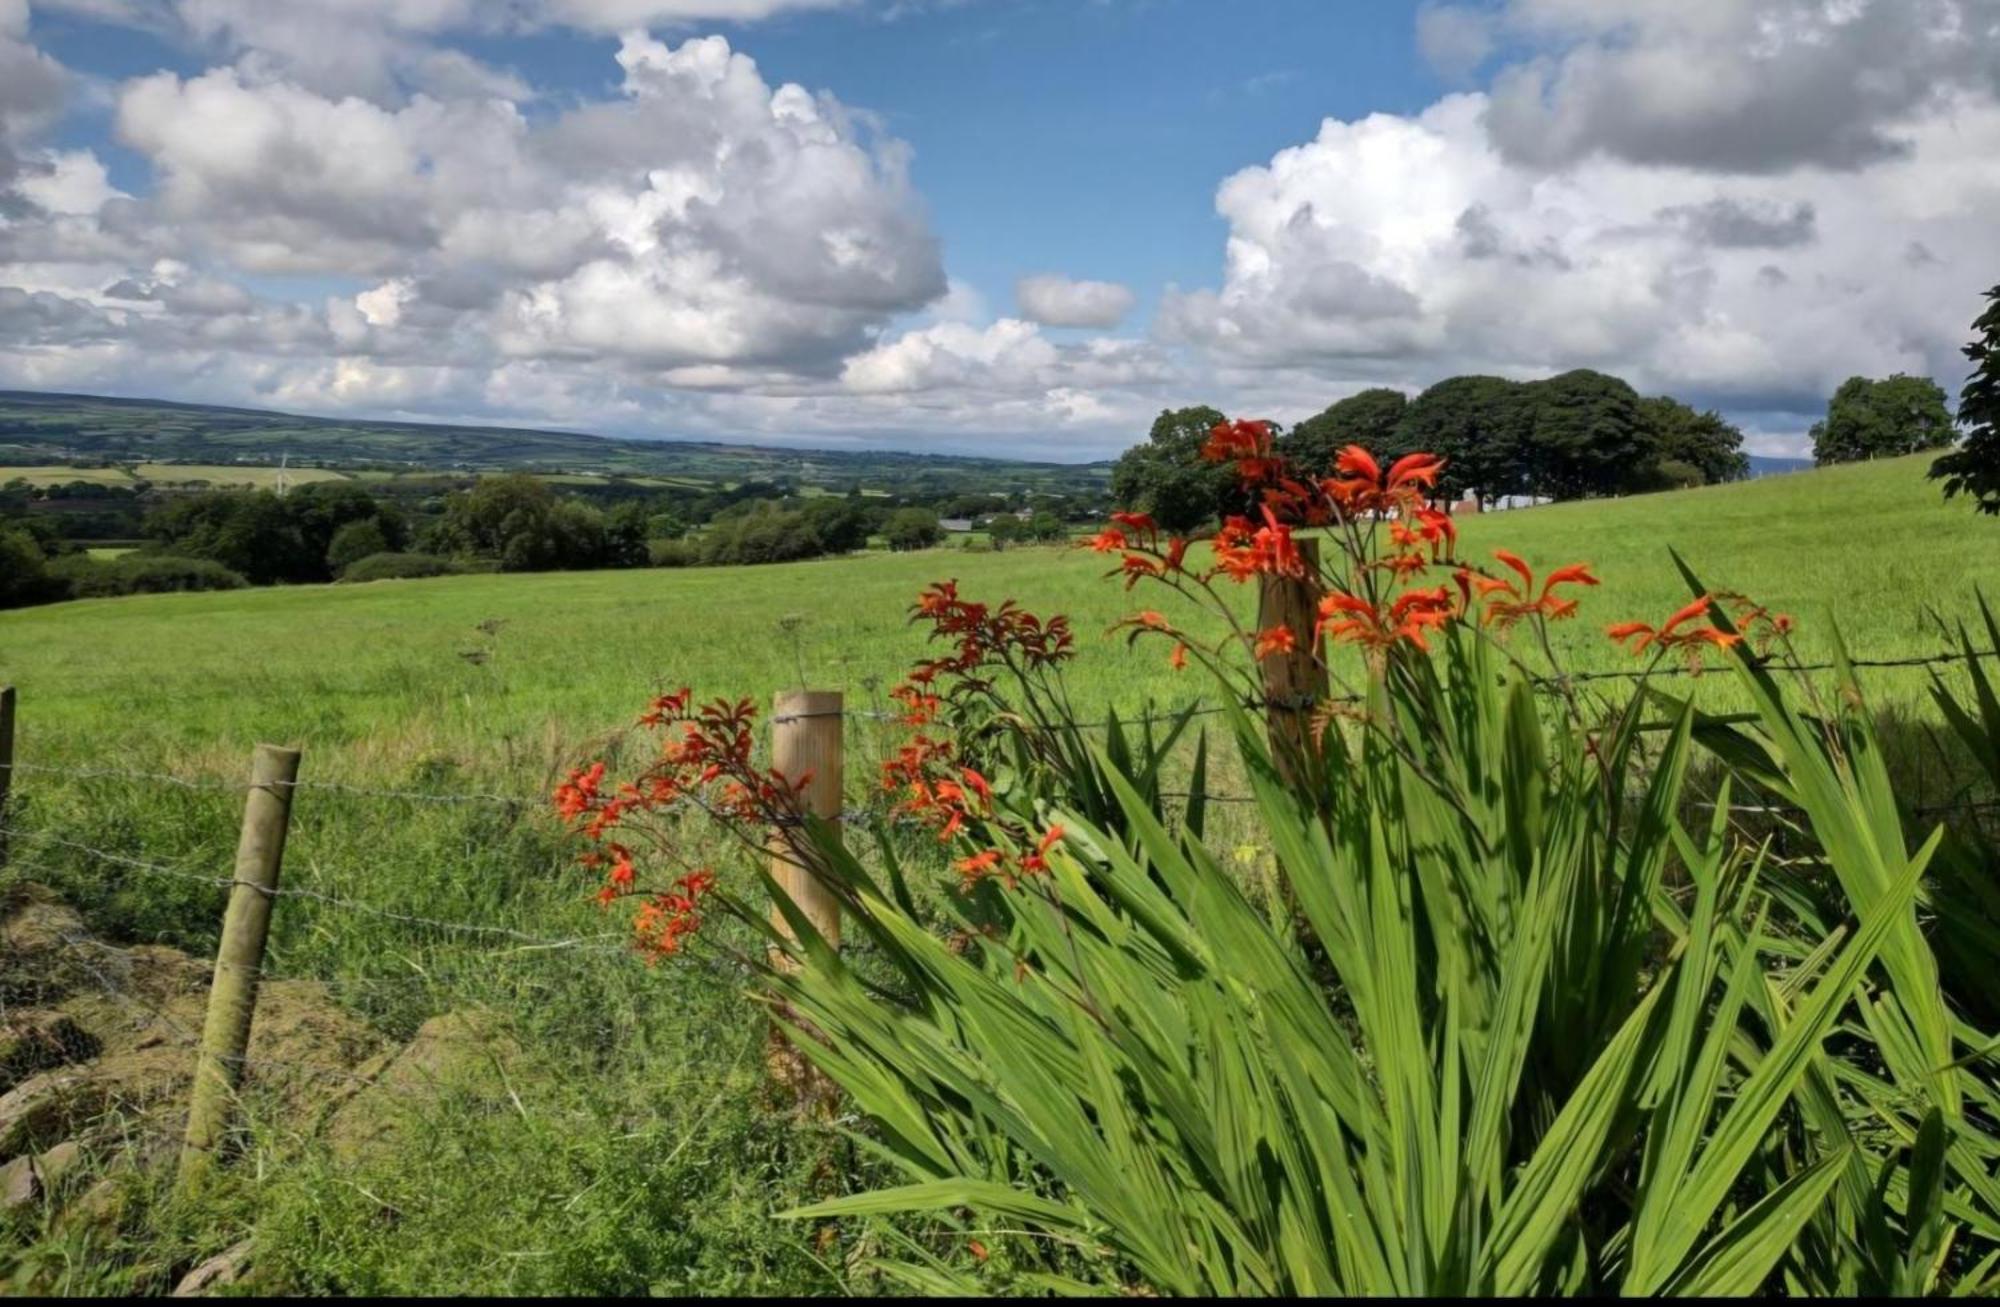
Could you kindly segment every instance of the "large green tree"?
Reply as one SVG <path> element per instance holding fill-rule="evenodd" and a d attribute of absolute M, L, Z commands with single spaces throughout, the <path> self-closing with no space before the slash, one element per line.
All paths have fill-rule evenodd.
<path fill-rule="evenodd" d="M 1330 475 L 1337 452 L 1352 443 L 1368 449 L 1379 458 L 1392 458 L 1410 451 L 1399 446 L 1398 429 L 1410 402 L 1402 391 L 1388 388 L 1373 388 L 1341 400 L 1293 428 L 1280 443 L 1280 450 L 1296 467 L 1313 476 Z"/>
<path fill-rule="evenodd" d="M 1678 400 L 1663 396 L 1640 401 L 1640 417 L 1653 462 L 1640 473 L 1638 488 L 1647 488 L 1645 482 L 1660 485 L 1715 484 L 1738 479 L 1748 474 L 1749 459 L 1742 451 L 1743 433 L 1714 410 L 1699 412 Z"/>
<path fill-rule="evenodd" d="M 908 507 L 894 511 L 883 527 L 884 538 L 892 551 L 906 551 L 928 548 L 942 541 L 944 534 L 937 514 L 926 508 Z"/>
<path fill-rule="evenodd" d="M 0 609 L 38 602 L 49 597 L 50 583 L 44 554 L 35 537 L 24 528 L 0 521 Z"/>
<path fill-rule="evenodd" d="M 1823 465 L 1910 454 L 1951 445 L 1957 433 L 1942 388 L 1929 378 L 1898 374 L 1878 380 L 1855 376 L 1843 383 L 1830 402 L 1827 416 L 1811 428 L 1815 463 Z"/>
<path fill-rule="evenodd" d="M 1626 486 L 1633 468 L 1643 465 L 1646 448 L 1639 397 L 1628 382 L 1584 368 L 1524 386 L 1532 421 L 1528 431 L 1526 465 L 1530 490 L 1555 499 L 1571 499 L 1613 493 Z"/>
<path fill-rule="evenodd" d="M 2000 514 L 2000 285 L 1986 293 L 1991 304 L 1973 326 L 1976 337 L 1963 351 L 1975 367 L 1961 393 L 1958 420 L 1968 430 L 1961 446 L 1933 462 L 1929 475 L 1943 480 L 1947 499 L 1962 492 L 1970 495 L 1978 511 L 1989 514 Z"/>
<path fill-rule="evenodd" d="M 1392 439 L 1380 453 L 1390 457 L 1417 451 L 1433 453 L 1447 460 L 1439 490 L 1450 498 L 1469 493 L 1482 501 L 1526 490 L 1527 446 L 1533 423 L 1527 391 L 1521 384 L 1497 377 L 1476 375 L 1451 378 L 1430 387 L 1407 405 Z"/>
<path fill-rule="evenodd" d="M 1234 466 L 1205 462 L 1200 453 L 1212 428 L 1226 419 L 1222 413 L 1206 405 L 1162 412 L 1152 425 L 1147 442 L 1127 450 L 1114 465 L 1111 483 L 1113 497 L 1121 507 L 1147 512 L 1166 530 L 1179 534 L 1196 530 L 1220 513 L 1241 511 L 1243 507 Z"/>
<path fill-rule="evenodd" d="M 496 559 L 503 571 L 518 572 L 579 569 L 616 565 L 604 514 L 578 499 L 557 496 L 547 484 L 525 473 L 482 477 L 471 490 L 450 496 L 430 543 L 434 552 Z"/>

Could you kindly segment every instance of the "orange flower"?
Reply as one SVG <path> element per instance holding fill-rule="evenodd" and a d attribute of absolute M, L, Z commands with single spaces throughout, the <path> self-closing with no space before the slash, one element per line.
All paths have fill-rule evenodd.
<path fill-rule="evenodd" d="M 989 849 L 959 860 L 953 865 L 968 884 L 979 880 L 994 873 L 998 867 L 1003 855 L 998 849 Z"/>
<path fill-rule="evenodd" d="M 1240 583 L 1261 574 L 1303 577 L 1306 569 L 1289 526 L 1279 522 L 1267 505 L 1262 511 L 1266 525 L 1254 529 L 1248 519 L 1238 516 L 1228 517 L 1212 543 L 1217 562 L 1216 571 Z"/>
<path fill-rule="evenodd" d="M 1175 672 L 1186 670 L 1188 648 L 1185 643 L 1177 643 L 1170 657 L 1170 665 Z"/>
<path fill-rule="evenodd" d="M 1247 484 L 1268 480 L 1282 469 L 1283 462 L 1272 455 L 1272 428 L 1268 421 L 1237 420 L 1218 423 L 1212 430 L 1201 451 L 1202 458 L 1211 462 L 1235 461 L 1239 477 Z"/>
<path fill-rule="evenodd" d="M 1151 516 L 1143 513 L 1129 512 L 1113 512 L 1111 516 L 1114 523 L 1129 530 L 1141 533 L 1148 538 L 1149 543 L 1157 534 L 1157 524 Z"/>
<path fill-rule="evenodd" d="M 1277 625 L 1261 632 L 1256 636 L 1253 655 L 1258 661 L 1277 654 L 1291 654 L 1295 648 L 1295 638 L 1293 632 L 1286 625 Z"/>
<path fill-rule="evenodd" d="M 1049 870 L 1046 857 L 1050 850 L 1064 838 L 1066 833 L 1064 827 L 1059 824 L 1052 824 L 1041 838 L 1034 852 L 1023 856 L 1020 861 L 1023 874 L 1045 873 Z"/>
<path fill-rule="evenodd" d="M 1335 476 L 1320 482 L 1322 491 L 1348 516 L 1391 511 L 1414 512 L 1436 483 L 1445 463 L 1429 453 L 1413 453 L 1396 460 L 1385 475 L 1375 457 L 1361 445 L 1348 445 L 1336 456 Z"/>
<path fill-rule="evenodd" d="M 1741 634 L 1723 631 L 1711 625 L 1682 629 L 1687 623 L 1706 616 L 1714 602 L 1714 596 L 1705 594 L 1676 612 L 1657 628 L 1646 623 L 1634 621 L 1617 624 L 1607 628 L 1607 635 L 1615 642 L 1628 647 L 1632 654 L 1641 654 L 1650 646 L 1663 651 L 1683 652 L 1692 670 L 1700 669 L 1702 652 L 1709 648 L 1728 649 L 1741 642 Z"/>
<path fill-rule="evenodd" d="M 1589 570 L 1589 564 L 1573 564 L 1551 572 L 1536 592 L 1534 571 L 1520 557 L 1504 549 L 1496 549 L 1495 557 L 1520 577 L 1519 584 L 1503 578 L 1473 577 L 1470 583 L 1477 588 L 1487 604 L 1483 621 L 1505 629 L 1524 617 L 1539 615 L 1549 620 L 1563 620 L 1575 615 L 1578 605 L 1576 600 L 1563 598 L 1553 593 L 1558 586 L 1577 585 L 1595 586 L 1601 583 Z"/>
<path fill-rule="evenodd" d="M 1433 590 L 1408 590 L 1383 610 L 1362 597 L 1342 592 L 1330 593 L 1320 601 L 1316 633 L 1337 643 L 1348 642 L 1383 650 L 1405 639 L 1421 650 L 1430 650 L 1425 632 L 1444 628 L 1453 619 L 1453 608 L 1447 589 L 1441 586 Z"/>

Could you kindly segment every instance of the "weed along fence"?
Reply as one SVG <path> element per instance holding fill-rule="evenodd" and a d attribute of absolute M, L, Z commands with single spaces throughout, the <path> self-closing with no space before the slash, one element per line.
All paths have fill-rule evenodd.
<path fill-rule="evenodd" d="M 240 780 L 104 765 L 37 762 L 32 687 L 0 694 L 0 1012 L 0 1159 L 18 1193 L 55 1192 L 66 1145 L 124 1110 L 155 1157 L 174 1156 L 180 1186 L 199 1193 L 271 1093 L 337 1122 L 376 1092 L 424 1094 L 436 1065 L 410 1072 L 414 1049 L 440 1043 L 445 1020 L 478 1054 L 465 1064 L 526 1118 L 497 1048 L 518 1035 L 492 1035 L 466 1014 L 504 999 L 555 1039 L 601 1054 L 673 983 L 740 988 L 742 972 L 726 962 L 665 974 L 634 965 L 623 921 L 594 916 L 586 881 L 562 875 L 570 859 L 544 793 L 416 785 L 375 787 L 313 778 L 313 758 L 294 748 L 257 745 Z M 893 729 L 899 714 L 851 707 L 844 689 L 781 691 L 767 720 L 770 766 L 790 779 L 808 777 L 806 809 L 818 819 L 850 825 L 891 819 L 872 793 L 872 758 L 850 760 L 847 749 Z M 1260 660 L 1260 711 L 1281 770 L 1311 750 L 1315 710 L 1343 698 L 1306 643 Z M 822 935 L 837 945 L 842 931 L 838 903 L 782 853 L 771 832 L 770 875 Z M 1318 597 L 1306 583 L 1266 579 L 1259 625 L 1310 629 Z M 1229 804 L 1254 824 L 1248 790 L 1211 776 L 1161 797 Z M 1852 667 L 1944 669 L 1993 652 L 1967 649 L 1917 657 L 1852 660 Z M 1110 714 L 1087 729 L 1224 713 L 1224 704 Z M 1968 797 L 1912 809 L 1918 818 L 1994 812 L 1994 800 Z M 1640 679 L 1630 672 L 1582 673 L 1538 688 L 1566 695 L 1579 683 Z M 108 815 L 103 794 L 161 796 L 153 807 Z M 119 941 L 199 938 L 210 963 L 162 946 Z M 1784 819 L 1783 803 L 1748 795 L 1733 811 Z M 104 908 L 116 924 L 100 937 L 74 908 Z M 25 899 L 26 885 L 53 885 L 70 903 Z M 194 847 L 166 852 L 178 833 Z M 1691 674 L 1668 666 L 1652 677 Z M 17 1016 L 33 1029 L 10 1034 Z"/>

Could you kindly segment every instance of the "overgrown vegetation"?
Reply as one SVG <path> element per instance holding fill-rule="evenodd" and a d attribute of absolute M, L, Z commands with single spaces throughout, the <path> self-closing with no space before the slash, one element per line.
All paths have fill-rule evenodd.
<path fill-rule="evenodd" d="M 899 809 L 952 849 L 963 892 L 938 915 L 910 892 L 926 876 L 883 825 L 866 861 L 805 810 L 798 785 L 751 762 L 748 702 L 696 705 L 687 689 L 653 701 L 664 747 L 625 775 L 577 771 L 558 796 L 649 949 L 681 954 L 724 912 L 785 956 L 739 950 L 802 1052 L 868 1114 L 875 1145 L 906 1182 L 800 1208 L 797 1218 L 927 1217 L 875 1266 L 920 1291 L 1226 1294 L 1924 1294 L 2000 1288 L 2000 1102 L 1982 977 L 1946 964 L 1925 933 L 1923 904 L 1954 906 L 1962 942 L 1992 930 L 1993 845 L 1969 823 L 1952 838 L 1958 874 L 1933 874 L 1949 832 L 1896 790 L 1859 676 L 1842 656 L 1828 694 L 1802 668 L 1790 618 L 1678 568 L 1692 603 L 1608 629 L 1649 674 L 1630 695 L 1594 696 L 1566 679 L 1547 635 L 1600 579 L 1582 563 L 1538 573 L 1504 548 L 1491 564 L 1457 562 L 1452 520 L 1426 505 L 1441 468 L 1422 453 L 1385 466 L 1349 447 L 1331 478 L 1307 480 L 1275 456 L 1266 424 L 1220 424 L 1208 445 L 1266 505 L 1265 525 L 1226 520 L 1205 563 L 1143 515 L 1126 515 L 1097 542 L 1132 576 L 1210 608 L 1204 635 L 1150 608 L 1123 624 L 1210 671 L 1275 857 L 1274 893 L 1256 895 L 1205 840 L 1203 750 L 1185 800 L 1161 786 L 1162 761 L 1192 718 L 1089 746 L 1060 676 L 1073 648 L 1067 624 L 934 585 L 914 610 L 943 646 L 894 693 L 917 732 L 883 770 Z M 836 952 L 767 877 L 753 882 L 652 823 L 689 799 L 751 846 L 769 829 L 846 912 L 859 957 Z M 1262 689 L 1254 662 L 1324 642 L 1361 649 L 1361 669 L 1299 734 L 1266 730 L 1240 703 Z M 1975 654 L 2000 658 L 2000 624 L 1981 609 L 1982 649 L 1964 635 L 1970 698 L 1936 680 L 1937 705 L 1979 757 L 2000 760 L 2000 703 Z M 1324 587 L 1314 630 L 1240 625 L 1215 586 L 1265 577 Z M 1724 720 L 1653 674 L 1722 657 L 1752 711 Z M 1740 823 L 1737 802 L 1797 814 L 1788 850 Z M 1292 527 L 1324 523 L 1338 552 L 1317 572 L 1298 550 Z M 1719 782 L 1704 813 L 1685 790 L 1699 761 Z M 765 927 L 770 897 L 787 929 Z"/>
<path fill-rule="evenodd" d="M 203 876 L 227 875 L 241 794 L 87 775 L 98 768 L 167 773 L 230 788 L 258 740 L 302 744 L 306 778 L 372 790 L 525 796 L 523 808 L 309 791 L 298 804 L 284 884 L 410 916 L 567 939 L 613 931 L 535 806 L 563 769 L 594 755 L 638 766 L 642 740 L 627 733 L 635 700 L 666 677 L 767 699 L 798 682 L 846 688 L 851 709 L 887 706 L 885 674 L 927 654 L 923 633 L 904 624 L 907 601 L 941 569 L 939 554 L 876 554 L 777 567 L 450 577 L 420 585 L 258 589 L 0 613 L 0 680 L 23 686 L 22 761 L 54 769 L 16 778 L 12 876 L 51 883 L 111 937 L 212 953 L 222 893 L 56 844 L 48 835 Z M 300 896 L 275 916 L 272 974 L 324 981 L 331 1000 L 395 1041 L 443 1012 L 486 1011 L 512 1029 L 530 1057 L 422 1109 L 414 1143 L 361 1164 L 340 1161 L 305 1124 L 253 1104 L 245 1154 L 210 1201 L 176 1210 L 157 1171 L 117 1180 L 128 1200 L 106 1227 L 29 1213 L 0 1233 L 0 1283 L 15 1291 L 158 1292 L 207 1255 L 251 1239 L 265 1292 L 872 1292 L 886 1287 L 867 1259 L 919 1245 L 968 1274 L 978 1239 L 996 1276 L 1029 1267 L 1021 1243 L 989 1232 L 1020 1227 L 968 1218 L 780 1220 L 793 1207 L 894 1182 L 865 1148 L 816 1123 L 791 1124 L 761 1097 L 764 1019 L 728 971 L 639 965 L 617 952 L 533 949 L 524 941 L 360 914 Z M 1976 612 L 1975 584 L 2000 593 L 1999 523 L 1944 504 L 1907 459 L 1627 501 L 1595 501 L 1464 519 L 1460 553 L 1483 559 L 1504 543 L 1541 570 L 1587 556 L 1617 595 L 1549 633 L 1565 666 L 1587 671 L 1631 668 L 1599 626 L 1616 613 L 1667 614 L 1689 593 L 1659 542 L 1680 540 L 1693 568 L 1797 614 L 1800 657 L 1830 659 L 1836 620 L 1857 656 L 1923 655 L 1951 643 L 1925 610 Z M 1013 594 L 1071 615 L 1078 636 L 1064 684 L 1081 720 L 1211 696 L 1197 669 L 1174 673 L 1162 645 L 1132 653 L 1102 632 L 1134 606 L 1093 552 L 1025 548 L 948 557 L 967 596 Z M 1861 674 L 1896 794 L 1914 808 L 1985 799 L 1995 793 L 1937 756 L 1928 671 L 1916 666 Z M 1258 804 L 1206 804 L 1200 828 L 1215 864 L 1263 910 L 1279 863 Z M 936 927 L 956 881 L 933 835 L 896 826 L 890 836 L 925 923 Z M 1251 779 L 1212 714 L 1182 732 L 1158 789 L 1187 793 L 1195 731 L 1210 726 L 1206 790 L 1247 796 Z M 864 806 L 874 761 L 899 743 L 895 727 L 862 719 L 848 725 L 851 802 Z M 1670 685 L 1713 713 L 1754 710 L 1741 678 L 1721 670 Z M 1971 913 L 1949 910 L 1972 926 L 1939 965 L 1977 975 L 1991 954 Z M 1805 856 L 1795 820 L 1738 810 L 1733 823 L 1773 834 L 1776 854 Z M 1923 539 L 1935 582 L 1913 592 L 1905 559 L 1876 541 Z M 1710 800 L 1714 767 L 1697 739 L 1685 796 Z M 1081 819 L 1112 828 L 1125 809 L 1108 784 Z M 1219 617 L 1173 610 L 1177 622 L 1209 642 L 1229 629 Z M 871 981 L 895 980 L 865 940 L 849 959 Z M 881 875 L 868 834 L 855 826 L 849 844 Z M 1954 697 L 1973 703 L 1963 671 L 1940 668 Z M 1250 589 L 1227 591 L 1248 622 Z M 1360 675 L 1344 646 L 1335 667 Z M 1941 874 L 1957 832 L 1932 861 Z"/>

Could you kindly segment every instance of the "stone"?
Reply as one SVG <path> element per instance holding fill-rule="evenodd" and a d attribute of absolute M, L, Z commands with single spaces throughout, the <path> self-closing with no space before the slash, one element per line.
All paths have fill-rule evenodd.
<path fill-rule="evenodd" d="M 197 1265 L 182 1278 L 171 1293 L 175 1297 L 199 1296 L 212 1289 L 231 1285 L 241 1278 L 248 1266 L 253 1247 L 251 1240 L 245 1240 Z"/>
<path fill-rule="evenodd" d="M 45 1141 L 60 1141 L 73 1133 L 73 1128 L 99 1115 L 106 1105 L 105 1085 L 86 1075 L 56 1070 L 33 1076 L 0 1097 L 0 1159 L 11 1159 L 36 1149 Z"/>
<path fill-rule="evenodd" d="M 40 1154 L 20 1156 L 0 1167 L 0 1209 L 14 1210 L 56 1193 L 64 1178 L 82 1157 L 81 1145 L 74 1141 L 66 1141 Z"/>
<path fill-rule="evenodd" d="M 35 1072 L 72 1065 L 95 1056 L 101 1046 L 99 1041 L 67 1014 L 54 1012 L 22 1014 L 0 1024 L 0 1094 L 10 1090 Z"/>
<path fill-rule="evenodd" d="M 42 1187 L 31 1156 L 20 1156 L 0 1166 L 0 1210 L 13 1211 L 34 1202 L 42 1193 Z"/>

